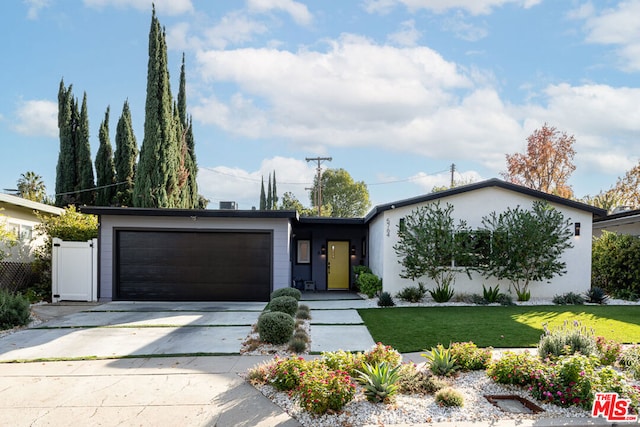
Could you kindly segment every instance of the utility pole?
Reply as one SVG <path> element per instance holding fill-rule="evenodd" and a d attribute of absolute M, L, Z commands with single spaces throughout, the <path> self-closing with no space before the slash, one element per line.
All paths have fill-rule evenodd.
<path fill-rule="evenodd" d="M 454 175 L 456 168 L 456 166 L 453 162 L 450 167 L 451 177 L 451 188 L 453 188 L 455 186 Z"/>
<path fill-rule="evenodd" d="M 304 158 L 308 162 L 314 161 L 317 162 L 316 173 L 317 171 L 317 185 L 316 202 L 318 210 L 318 216 L 321 217 L 322 193 L 322 185 L 321 181 L 322 173 L 321 163 L 324 161 L 332 161 L 332 157 L 318 157 L 314 158 Z"/>

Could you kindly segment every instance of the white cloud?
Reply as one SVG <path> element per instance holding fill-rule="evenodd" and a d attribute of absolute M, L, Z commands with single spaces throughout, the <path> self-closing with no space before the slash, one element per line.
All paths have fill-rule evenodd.
<path fill-rule="evenodd" d="M 474 42 L 486 37 L 488 34 L 488 30 L 480 26 L 469 23 L 462 12 L 457 12 L 452 16 L 444 20 L 443 25 L 444 29 L 453 33 L 460 39 Z"/>
<path fill-rule="evenodd" d="M 618 3 L 615 8 L 605 9 L 598 13 L 592 5 L 584 6 L 574 11 L 569 15 L 573 18 L 585 20 L 586 39 L 588 43 L 617 46 L 616 52 L 621 59 L 621 68 L 630 71 L 640 71 L 640 19 L 640 0 L 629 0 Z"/>
<path fill-rule="evenodd" d="M 231 12 L 223 17 L 216 25 L 210 28 L 205 31 L 205 39 L 208 43 L 208 46 L 218 49 L 224 48 L 230 44 L 236 45 L 251 41 L 255 35 L 263 34 L 268 31 L 267 26 L 260 22 L 253 20 L 247 16 L 240 12 Z"/>
<path fill-rule="evenodd" d="M 288 13 L 295 22 L 300 25 L 306 26 L 312 23 L 313 19 L 313 15 L 309 11 L 305 4 L 291 0 L 248 0 L 247 5 L 248 3 L 249 10 L 253 12 L 264 13 L 274 10 L 280 10 Z"/>
<path fill-rule="evenodd" d="M 28 136 L 35 136 L 56 137 L 58 134 L 58 128 L 57 119 L 58 107 L 57 103 L 46 100 L 30 100 L 28 101 L 21 101 L 16 111 L 16 121 L 12 127 L 18 133 Z"/>
<path fill-rule="evenodd" d="M 269 174 L 276 172 L 277 193 L 280 200 L 285 192 L 292 192 L 304 206 L 309 206 L 308 191 L 304 188 L 312 185 L 315 172 L 314 167 L 303 160 L 283 157 L 275 157 L 263 160 L 258 170 L 254 171 L 248 171 L 238 168 L 230 168 L 225 166 L 207 167 L 200 167 L 198 174 L 198 180 L 199 192 L 212 201 L 209 208 L 218 208 L 220 201 L 234 201 L 238 203 L 240 209 L 250 209 L 254 207 L 259 208 L 260 187 L 261 179 L 264 178 L 265 191 L 267 190 Z"/>
<path fill-rule="evenodd" d="M 422 9 L 430 10 L 436 13 L 442 13 L 451 10 L 458 9 L 463 10 L 473 15 L 483 15 L 490 14 L 493 9 L 512 3 L 524 8 L 529 8 L 538 4 L 543 0 L 364 0 L 364 6 L 365 10 L 370 13 L 387 13 L 397 4 L 402 4 L 411 11 Z"/>
<path fill-rule="evenodd" d="M 194 8 L 191 0 L 155 0 L 151 2 L 147 0 L 83 0 L 85 5 L 91 7 L 101 9 L 106 7 L 127 8 L 132 8 L 143 11 L 150 11 L 152 2 L 155 5 L 156 12 L 171 15 L 177 15 L 194 12 Z"/>
<path fill-rule="evenodd" d="M 420 31 L 415 28 L 415 20 L 408 20 L 401 23 L 401 29 L 398 31 L 389 35 L 388 40 L 393 43 L 400 46 L 415 46 L 420 38 L 422 34 Z"/>
<path fill-rule="evenodd" d="M 28 20 L 35 20 L 39 18 L 39 14 L 41 10 L 45 8 L 50 6 L 50 0 L 24 0 L 24 3 L 28 6 L 27 15 Z"/>
<path fill-rule="evenodd" d="M 437 53 L 426 47 L 400 48 L 375 44 L 366 39 L 346 34 L 339 40 L 330 42 L 330 49 L 325 52 L 302 50 L 295 53 L 272 49 L 244 49 L 202 52 L 196 57 L 205 82 L 230 82 L 236 84 L 237 92 L 227 100 L 203 93 L 193 111 L 195 120 L 216 125 L 229 132 L 249 137 L 276 138 L 294 141 L 299 148 L 315 152 L 326 152 L 328 147 L 347 147 L 362 146 L 398 150 L 434 158 L 475 158 L 489 164 L 503 163 L 503 157 L 492 154 L 497 151 L 503 153 L 514 138 L 521 138 L 521 128 L 492 88 L 473 87 L 479 84 L 477 79 L 486 80 L 486 76 L 474 70 L 466 74 L 453 63 L 446 61 Z"/>

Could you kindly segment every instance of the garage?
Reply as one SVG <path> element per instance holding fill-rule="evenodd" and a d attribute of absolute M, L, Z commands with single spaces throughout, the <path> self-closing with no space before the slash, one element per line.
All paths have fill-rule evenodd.
<path fill-rule="evenodd" d="M 273 233 L 268 231 L 186 230 L 149 229 L 145 230 L 116 230 L 114 232 L 115 284 L 114 294 L 116 300 L 145 301 L 267 301 L 272 288 Z"/>

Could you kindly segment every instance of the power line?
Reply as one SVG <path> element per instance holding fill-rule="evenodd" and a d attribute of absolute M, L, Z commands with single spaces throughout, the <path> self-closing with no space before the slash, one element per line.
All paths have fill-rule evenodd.
<path fill-rule="evenodd" d="M 61 196 L 74 194 L 86 192 L 107 188 L 124 184 L 128 183 L 125 181 L 126 182 L 121 182 L 113 184 L 104 185 L 102 186 L 97 186 L 92 188 L 80 190 L 58 193 L 54 194 L 54 196 Z"/>
<path fill-rule="evenodd" d="M 314 158 L 306 158 L 305 160 L 308 162 L 314 161 L 317 162 L 317 166 L 316 170 L 317 174 L 317 191 L 316 195 L 318 211 L 318 216 L 321 217 L 322 197 L 322 180 L 321 182 L 322 171 L 321 164 L 325 161 L 332 161 L 332 157 L 318 157 Z"/>

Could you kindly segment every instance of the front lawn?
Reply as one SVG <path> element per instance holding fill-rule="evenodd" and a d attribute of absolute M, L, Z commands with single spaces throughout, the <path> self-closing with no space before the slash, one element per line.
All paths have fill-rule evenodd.
<path fill-rule="evenodd" d="M 640 343 L 640 306 L 606 306 L 496 306 L 400 307 L 380 309 L 362 309 L 358 311 L 375 341 L 389 345 L 403 353 L 420 351 L 442 344 L 447 346 L 452 342 L 463 342 L 472 341 L 480 347 L 508 348 L 535 347 L 539 341 L 545 322 L 551 330 L 567 321 L 572 322 L 577 321 L 589 330 L 593 329 L 595 336 L 601 336 L 623 343 Z"/>

